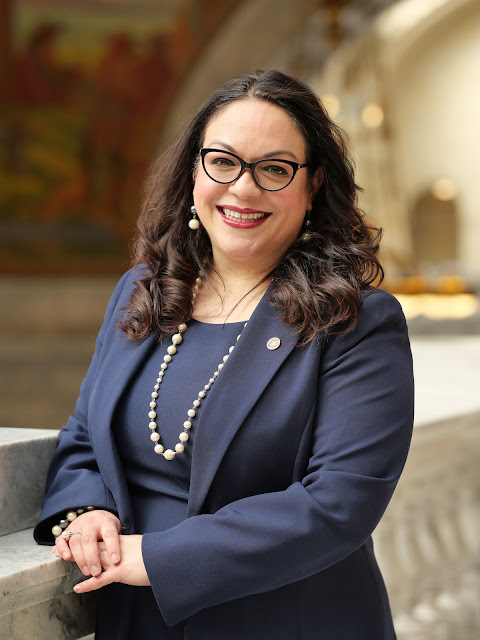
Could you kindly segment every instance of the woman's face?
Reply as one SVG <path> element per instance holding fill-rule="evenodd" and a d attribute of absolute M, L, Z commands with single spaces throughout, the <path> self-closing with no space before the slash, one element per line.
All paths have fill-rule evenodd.
<path fill-rule="evenodd" d="M 238 179 L 228 184 L 220 184 L 209 178 L 200 161 L 195 177 L 193 196 L 198 215 L 211 240 L 214 262 L 217 267 L 224 265 L 235 269 L 235 263 L 252 271 L 265 272 L 277 265 L 289 247 L 298 236 L 307 210 L 311 209 L 312 200 L 318 187 L 320 169 L 308 185 L 306 168 L 299 169 L 291 183 L 283 190 L 272 192 L 266 191 L 257 186 L 250 170 L 246 169 Z M 242 99 L 227 106 L 212 119 L 206 129 L 203 146 L 233 152 L 249 163 L 269 157 L 288 160 L 301 164 L 306 162 L 304 138 L 290 117 L 282 108 L 262 100 L 252 99 Z"/>

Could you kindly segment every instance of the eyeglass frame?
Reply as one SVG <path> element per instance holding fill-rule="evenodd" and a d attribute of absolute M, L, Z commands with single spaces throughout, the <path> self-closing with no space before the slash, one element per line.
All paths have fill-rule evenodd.
<path fill-rule="evenodd" d="M 213 148 L 201 148 L 199 152 L 202 160 L 202 165 L 206 174 L 211 180 L 221 184 L 230 184 L 238 180 L 245 170 L 250 168 L 253 179 L 256 185 L 263 190 L 271 192 L 276 192 L 282 190 L 291 184 L 298 170 L 310 166 L 308 163 L 304 164 L 296 163 L 292 161 L 278 158 L 264 158 L 249 164 L 239 156 L 229 151 Z M 258 181 L 255 174 L 255 170 L 256 166 L 265 161 L 280 162 L 287 164 L 292 167 L 293 173 L 289 181 L 283 186 L 277 189 L 269 189 L 262 186 Z M 224 153 L 237 159 L 240 163 L 240 172 L 234 179 L 227 181 L 221 181 L 211 177 L 205 166 L 205 157 L 208 152 L 213 152 Z"/>

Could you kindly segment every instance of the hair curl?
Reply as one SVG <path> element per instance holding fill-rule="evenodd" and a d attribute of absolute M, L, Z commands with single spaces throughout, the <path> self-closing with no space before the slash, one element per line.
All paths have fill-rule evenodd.
<path fill-rule="evenodd" d="M 136 281 L 126 312 L 119 326 L 132 341 L 141 341 L 154 331 L 162 338 L 176 331 L 176 327 L 191 315 L 192 288 L 200 268 L 212 266 L 211 244 L 203 226 L 194 233 L 187 231 L 193 188 L 193 174 L 208 123 L 221 109 L 235 101 L 250 98 L 268 101 L 284 109 L 301 132 L 305 141 L 309 181 L 318 167 L 323 169 L 323 182 L 312 203 L 310 242 L 303 242 L 300 236 L 288 250 L 273 274 L 275 278 L 268 302 L 283 311 L 283 320 L 290 325 L 295 333 L 301 333 L 304 345 L 317 336 L 333 333 L 346 333 L 354 328 L 362 301 L 362 292 L 375 282 L 383 280 L 383 270 L 377 257 L 382 230 L 368 224 L 357 203 L 360 188 L 355 184 L 353 163 L 345 144 L 343 132 L 329 117 L 320 100 L 307 85 L 280 71 L 273 70 L 241 75 L 225 83 L 202 104 L 177 142 L 153 164 L 147 184 L 144 202 L 139 219 L 133 263 L 145 265 L 144 277 Z"/>

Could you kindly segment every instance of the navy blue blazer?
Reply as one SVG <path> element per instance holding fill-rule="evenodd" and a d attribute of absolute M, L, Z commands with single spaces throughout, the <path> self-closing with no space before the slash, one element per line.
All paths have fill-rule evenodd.
<path fill-rule="evenodd" d="M 397 299 L 382 290 L 374 290 L 364 298 L 355 331 L 297 347 L 299 340 L 268 302 L 268 291 L 259 304 L 198 415 L 192 465 L 187 519 L 168 531 L 144 534 L 142 547 L 145 564 L 160 611 L 169 627 L 185 620 L 185 639 L 194 640 L 226 639 L 231 640 L 388 640 L 395 637 L 386 591 L 374 557 L 371 535 L 389 502 L 405 462 L 410 441 L 413 419 L 413 380 L 411 356 L 405 320 Z M 112 433 L 112 418 L 118 401 L 156 337 L 151 336 L 140 344 L 131 342 L 116 327 L 121 308 L 127 303 L 139 268 L 126 272 L 111 298 L 75 411 L 63 430 L 49 473 L 47 491 L 35 538 L 41 544 L 52 543 L 51 525 L 66 509 L 90 504 L 117 512 L 125 533 L 135 533 L 129 494 Z M 116 611 L 128 609 L 134 587 L 115 585 L 102 590 L 105 604 L 110 599 L 112 638 L 121 638 L 126 631 L 115 627 Z M 276 350 L 267 349 L 267 341 L 274 336 L 281 341 Z"/>

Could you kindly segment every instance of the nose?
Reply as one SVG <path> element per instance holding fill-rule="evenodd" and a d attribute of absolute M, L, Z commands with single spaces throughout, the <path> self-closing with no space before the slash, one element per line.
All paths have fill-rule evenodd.
<path fill-rule="evenodd" d="M 245 168 L 239 177 L 233 182 L 229 184 L 229 192 L 241 199 L 245 199 L 257 197 L 262 194 L 262 190 L 256 183 L 253 177 L 252 169 Z"/>

